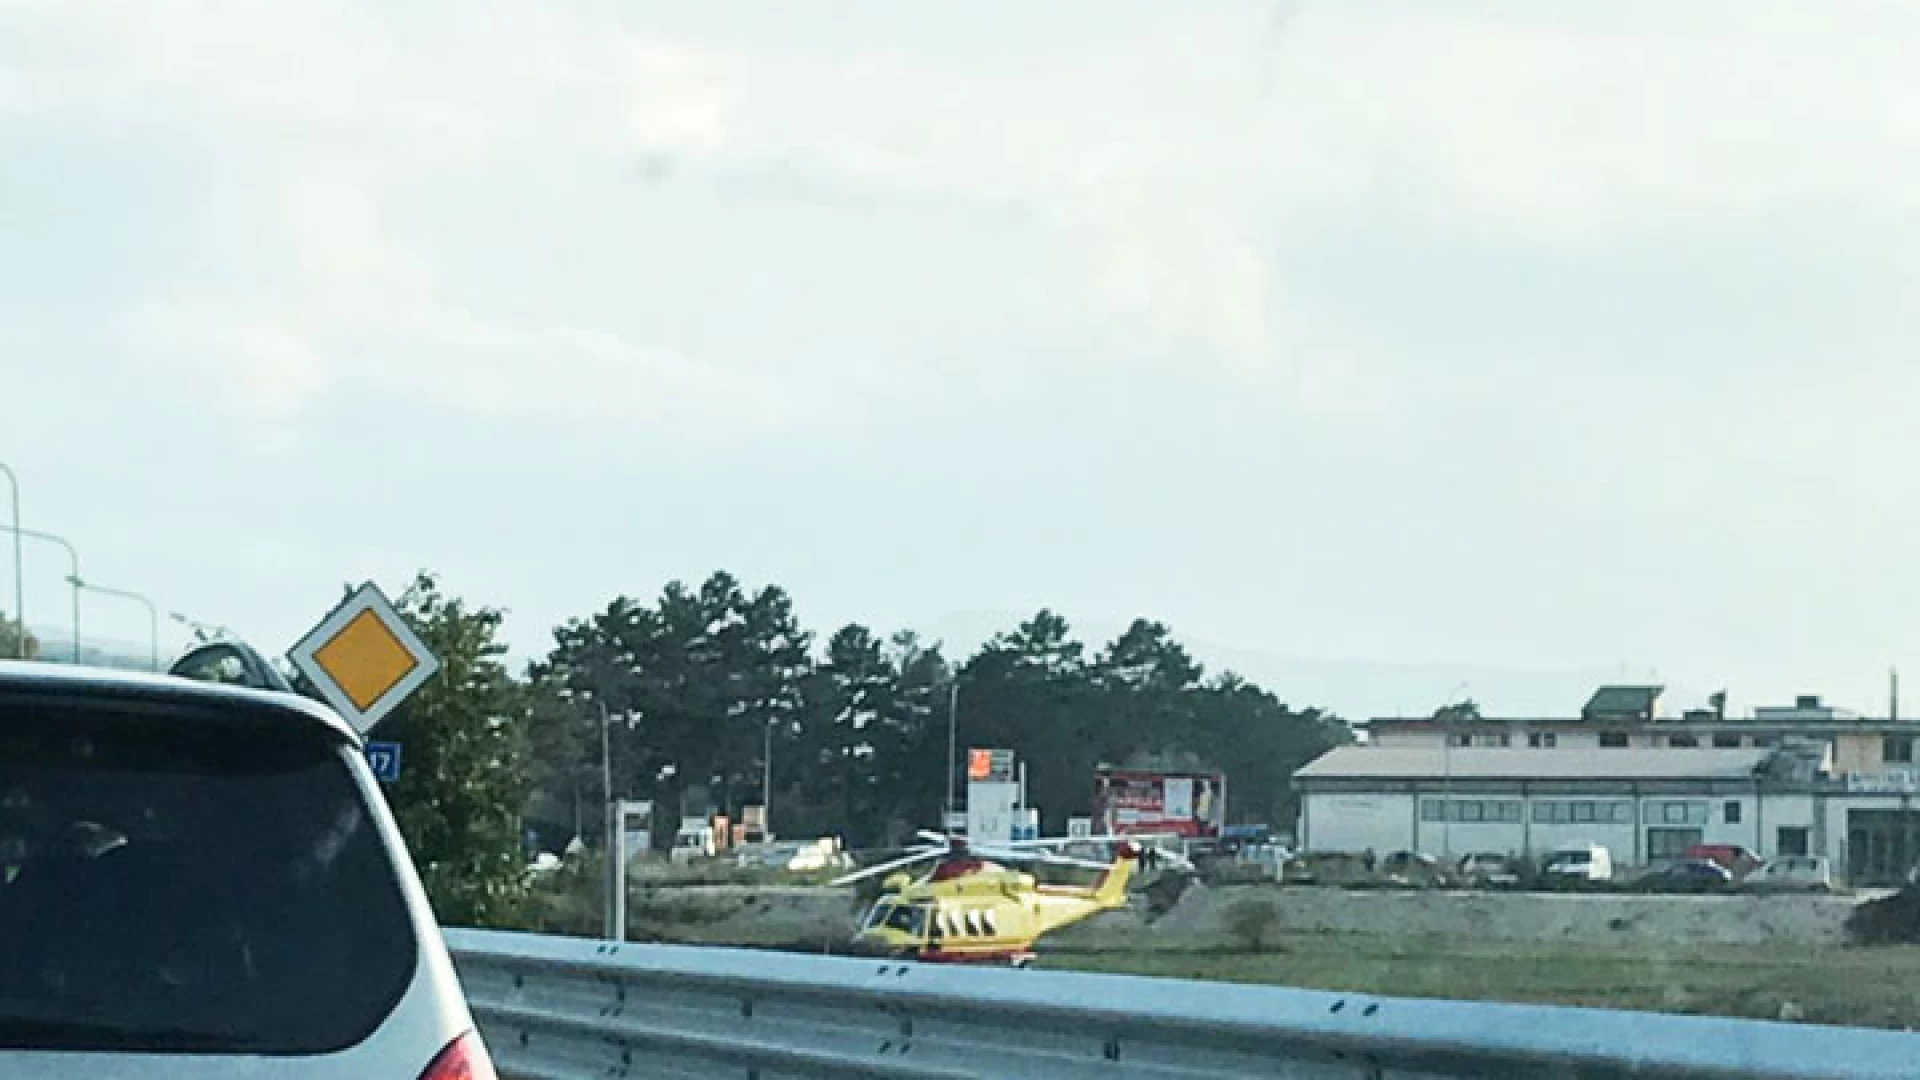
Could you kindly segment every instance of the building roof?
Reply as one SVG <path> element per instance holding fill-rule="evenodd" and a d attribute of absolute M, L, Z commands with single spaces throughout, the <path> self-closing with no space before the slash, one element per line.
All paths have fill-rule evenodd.
<path fill-rule="evenodd" d="M 1703 749 L 1635 748 L 1580 750 L 1569 749 L 1394 747 L 1351 745 L 1334 749 L 1295 772 L 1296 779 L 1450 779 L 1549 780 L 1612 779 L 1630 780 L 1747 778 L 1776 752 L 1769 749 Z"/>
<path fill-rule="evenodd" d="M 1599 687 L 1582 710 L 1582 715 L 1600 715 L 1613 716 L 1651 714 L 1665 687 L 1642 685 L 1616 685 Z"/>

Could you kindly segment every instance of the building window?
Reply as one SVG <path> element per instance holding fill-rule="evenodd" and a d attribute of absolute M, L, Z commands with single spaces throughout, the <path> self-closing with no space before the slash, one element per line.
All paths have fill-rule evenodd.
<path fill-rule="evenodd" d="M 1481 823 L 1519 823 L 1522 819 L 1522 804 L 1514 800 L 1457 800 L 1423 799 L 1421 803 L 1421 819 L 1428 822 Z"/>
<path fill-rule="evenodd" d="M 1809 852 L 1809 829 L 1805 827 L 1783 827 L 1777 829 L 1777 853 L 1782 856 L 1806 856 Z"/>
<path fill-rule="evenodd" d="M 1725 824 L 1739 824 L 1742 819 L 1742 804 L 1736 800 L 1727 800 L 1723 806 L 1723 816 Z"/>
<path fill-rule="evenodd" d="M 1506 733 L 1501 733 L 1498 737 L 1498 744 L 1501 748 L 1510 746 L 1510 735 Z"/>
<path fill-rule="evenodd" d="M 1670 825 L 1703 825 L 1707 824 L 1708 804 L 1702 801 L 1675 801 L 1658 802 L 1657 820 Z"/>
<path fill-rule="evenodd" d="M 1528 735 L 1528 746 L 1532 748 L 1554 748 L 1557 744 L 1557 734 L 1550 732 L 1535 732 Z"/>
<path fill-rule="evenodd" d="M 1632 803 L 1628 800 L 1538 800 L 1533 803 L 1532 820 L 1537 824 L 1630 824 L 1633 819 Z"/>
<path fill-rule="evenodd" d="M 1456 747 L 1468 747 L 1472 745 L 1472 735 L 1469 733 L 1448 733 L 1447 740 L 1448 745 Z"/>
<path fill-rule="evenodd" d="M 1668 745 L 1675 748 L 1697 748 L 1699 744 L 1696 736 L 1692 734 L 1676 733 L 1669 736 Z"/>
<path fill-rule="evenodd" d="M 1730 748 L 1739 748 L 1742 744 L 1742 738 L 1739 733 L 1727 732 L 1715 732 L 1712 737 L 1712 747 L 1725 749 Z"/>
<path fill-rule="evenodd" d="M 1600 748 L 1627 748 L 1629 744 L 1629 739 L 1627 734 L 1623 732 L 1600 732 L 1598 741 Z"/>
<path fill-rule="evenodd" d="M 1648 828 L 1647 833 L 1647 853 L 1649 860 L 1679 859 L 1684 857 L 1688 849 L 1700 843 L 1703 835 L 1702 830 L 1694 828 Z"/>
<path fill-rule="evenodd" d="M 1884 763 L 1912 764 L 1914 760 L 1914 739 L 1910 736 L 1888 736 L 1883 739 L 1883 759 Z"/>
<path fill-rule="evenodd" d="M 1755 748 L 1772 748 L 1779 745 L 1779 737 L 1775 735 L 1755 735 L 1752 744 Z"/>

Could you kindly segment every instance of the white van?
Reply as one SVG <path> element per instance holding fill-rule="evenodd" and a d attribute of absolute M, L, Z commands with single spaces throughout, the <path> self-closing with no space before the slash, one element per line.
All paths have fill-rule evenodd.
<path fill-rule="evenodd" d="M 424 891 L 356 734 L 331 710 L 289 694 L 49 664 L 0 662 L 0 1075 L 10 1080 L 153 1076 L 235 1080 L 360 1080 L 493 1080 L 495 1071 L 475 1027 Z"/>
<path fill-rule="evenodd" d="M 1544 884 L 1612 881 L 1613 867 L 1609 849 L 1599 845 L 1589 845 L 1585 847 L 1560 850 L 1549 855 L 1541 864 L 1541 875 Z"/>

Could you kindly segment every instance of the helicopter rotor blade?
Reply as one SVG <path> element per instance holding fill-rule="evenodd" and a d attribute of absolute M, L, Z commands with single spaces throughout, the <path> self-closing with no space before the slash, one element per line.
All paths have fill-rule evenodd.
<path fill-rule="evenodd" d="M 845 885 L 903 868 L 928 859 L 940 857 L 946 853 L 943 848 L 918 850 L 907 855 L 849 873 L 833 880 L 831 884 L 835 886 Z"/>
<path fill-rule="evenodd" d="M 1038 863 L 1051 866 L 1067 866 L 1104 872 L 1112 868 L 1112 863 L 1063 855 L 1043 850 L 1027 851 L 996 846 L 970 848 L 970 852 L 977 856 L 999 862 L 1016 863 Z"/>
<path fill-rule="evenodd" d="M 1103 862 L 1069 856 L 1048 854 L 1041 857 L 1040 861 L 1046 865 L 1055 866 L 1065 866 L 1104 872 L 1112 870 L 1114 864 L 1109 862 Z"/>

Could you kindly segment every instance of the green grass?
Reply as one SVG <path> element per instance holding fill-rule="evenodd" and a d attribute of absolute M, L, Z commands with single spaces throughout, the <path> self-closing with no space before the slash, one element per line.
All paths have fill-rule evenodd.
<path fill-rule="evenodd" d="M 1805 945 L 1632 947 L 1482 941 L 1355 934 L 1279 934 L 1261 952 L 1073 951 L 1046 949 L 1040 964 L 1048 968 L 1280 985 L 1408 997 L 1438 997 L 1779 1019 L 1783 1003 L 1792 1002 L 1806 1022 L 1896 1028 L 1920 1026 L 1920 947 L 1824 948 Z"/>

